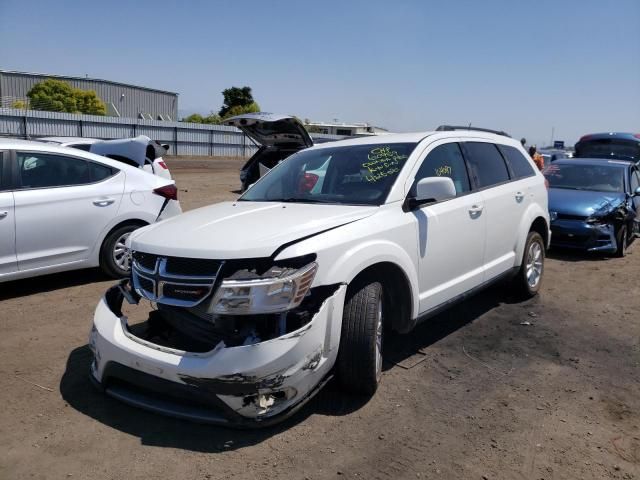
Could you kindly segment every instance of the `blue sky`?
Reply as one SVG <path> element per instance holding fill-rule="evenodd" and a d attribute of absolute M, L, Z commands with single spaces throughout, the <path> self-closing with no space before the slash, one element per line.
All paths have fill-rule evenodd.
<path fill-rule="evenodd" d="M 289 113 L 314 120 L 366 121 L 397 131 L 431 130 L 441 123 L 466 124 L 502 129 L 539 145 L 549 141 L 554 126 L 557 138 L 573 142 L 583 133 L 597 131 L 640 131 L 640 0 L 595 1 L 591 0 L 376 1 L 184 1 L 64 1 L 0 0 L 0 68 L 103 78 L 178 92 L 181 113 L 217 111 L 222 103 L 221 90 L 230 86 L 250 86 L 263 111 Z"/>

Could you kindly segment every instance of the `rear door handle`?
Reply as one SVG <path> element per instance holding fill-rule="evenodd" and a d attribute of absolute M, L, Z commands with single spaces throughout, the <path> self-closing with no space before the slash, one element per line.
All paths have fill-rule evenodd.
<path fill-rule="evenodd" d="M 0 212 L 0 218 L 4 218 L 8 216 L 8 212 L 6 211 L 2 211 L 4 212 Z"/>
<path fill-rule="evenodd" d="M 469 213 L 472 215 L 477 215 L 481 214 L 483 210 L 483 206 L 479 205 L 474 205 L 469 209 Z"/>
<path fill-rule="evenodd" d="M 114 203 L 116 201 L 113 199 L 100 199 L 93 201 L 93 203 L 96 206 L 101 207 L 105 207 L 110 205 Z"/>

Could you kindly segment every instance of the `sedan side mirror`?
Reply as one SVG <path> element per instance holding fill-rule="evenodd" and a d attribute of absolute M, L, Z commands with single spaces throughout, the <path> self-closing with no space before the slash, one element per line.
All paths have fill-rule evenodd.
<path fill-rule="evenodd" d="M 423 204 L 437 202 L 457 197 L 456 196 L 456 188 L 451 178 L 447 177 L 429 177 L 419 180 L 416 186 L 416 195 L 407 199 L 407 205 L 409 209 L 413 209 Z"/>

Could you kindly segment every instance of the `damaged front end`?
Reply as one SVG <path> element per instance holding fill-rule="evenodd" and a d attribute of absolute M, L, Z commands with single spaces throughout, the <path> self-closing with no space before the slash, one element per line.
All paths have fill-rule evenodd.
<path fill-rule="evenodd" d="M 132 281 L 124 280 L 108 290 L 96 309 L 89 345 L 95 354 L 91 372 L 93 381 L 108 394 L 130 404 L 173 416 L 208 423 L 247 426 L 265 425 L 281 420 L 296 411 L 328 380 L 336 357 L 346 285 L 312 286 L 317 265 L 308 258 L 276 264 L 268 261 L 230 262 L 205 265 L 206 261 L 165 258 L 133 253 Z"/>

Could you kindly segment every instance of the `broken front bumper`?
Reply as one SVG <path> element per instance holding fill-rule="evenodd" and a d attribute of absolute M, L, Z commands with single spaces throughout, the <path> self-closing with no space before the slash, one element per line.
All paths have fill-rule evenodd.
<path fill-rule="evenodd" d="M 551 223 L 551 245 L 556 247 L 577 249 L 597 252 L 612 253 L 617 250 L 617 243 L 615 235 L 615 227 L 611 224 L 590 224 L 584 221 L 576 220 L 560 219 Z"/>
<path fill-rule="evenodd" d="M 106 393 L 129 404 L 167 415 L 205 423 L 242 426 L 263 426 L 280 421 L 294 413 L 321 388 L 328 379 L 337 355 L 346 285 L 341 285 L 323 303 L 310 322 L 299 329 L 278 338 L 246 346 L 228 347 L 221 345 L 206 353 L 185 352 L 153 344 L 133 335 L 127 328 L 127 318 L 120 313 L 126 289 L 122 284 L 111 288 L 100 301 L 95 311 L 93 327 L 90 336 L 90 346 L 94 354 L 91 372 L 92 381 Z"/>

